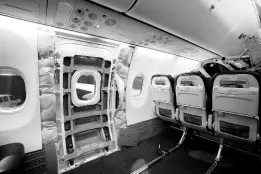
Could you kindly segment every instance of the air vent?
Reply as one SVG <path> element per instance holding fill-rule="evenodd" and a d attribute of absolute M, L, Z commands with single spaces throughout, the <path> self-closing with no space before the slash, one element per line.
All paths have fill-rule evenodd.
<path fill-rule="evenodd" d="M 250 127 L 249 126 L 245 126 L 229 123 L 224 121 L 220 121 L 220 130 L 221 132 L 229 134 L 235 136 L 246 139 L 249 139 L 250 129 Z"/>
<path fill-rule="evenodd" d="M 160 108 L 159 109 L 159 113 L 161 116 L 170 117 L 171 117 L 172 113 L 171 115 L 171 110 Z"/>
<path fill-rule="evenodd" d="M 203 125 L 202 124 L 202 117 L 200 116 L 190 114 L 186 113 L 184 113 L 184 121 L 191 124 L 199 126 Z"/>
<path fill-rule="evenodd" d="M 81 20 L 78 18 L 73 18 L 72 21 L 73 22 L 79 24 L 77 23 L 81 23 Z"/>
<path fill-rule="evenodd" d="M 96 13 L 91 13 L 88 15 L 91 20 L 97 20 L 98 16 Z"/>
<path fill-rule="evenodd" d="M 84 12 L 85 14 L 84 9 L 76 9 L 75 12 L 76 15 L 82 17 L 84 17 Z"/>
<path fill-rule="evenodd" d="M 94 23 L 90 21 L 86 21 L 85 20 L 84 25 L 88 26 L 92 26 L 93 24 Z"/>
<path fill-rule="evenodd" d="M 106 25 L 108 26 L 112 26 L 116 24 L 116 20 L 112 19 L 107 19 L 105 22 Z"/>

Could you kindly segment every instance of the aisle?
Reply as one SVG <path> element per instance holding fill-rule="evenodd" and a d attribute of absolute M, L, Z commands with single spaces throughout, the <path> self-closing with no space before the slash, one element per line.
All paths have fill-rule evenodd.
<path fill-rule="evenodd" d="M 258 158 L 239 152 L 235 150 L 231 150 L 224 154 L 224 160 L 222 160 L 220 166 L 212 173 L 215 174 L 229 174 L 233 173 L 240 174 L 260 174 L 261 172 L 259 167 L 258 169 Z"/>
<path fill-rule="evenodd" d="M 201 139 L 200 140 L 190 141 L 185 144 L 182 147 L 172 154 L 168 156 L 163 160 L 146 171 L 141 174 L 158 174 L 162 173 L 167 174 L 204 174 L 208 169 L 211 165 L 215 158 L 218 147 L 219 146 L 215 143 Z M 258 169 L 258 162 L 257 158 L 240 152 L 232 149 L 226 149 L 226 150 L 219 166 L 214 170 L 212 174 L 230 174 L 234 173 L 239 174 L 254 174 L 261 173 L 260 169 Z"/>
<path fill-rule="evenodd" d="M 173 153 L 166 157 L 160 162 L 157 164 L 153 166 L 148 170 L 143 172 L 142 174 L 158 174 L 162 173 L 167 174 L 203 174 L 207 171 L 215 157 L 215 154 L 219 146 L 215 143 L 210 142 L 203 140 L 197 140 L 189 141 L 191 140 L 187 141 L 186 141 L 184 145 L 183 145 Z"/>
<path fill-rule="evenodd" d="M 104 157 L 83 165 L 71 171 L 66 172 L 65 174 L 87 174 L 85 173 L 92 174 L 127 174 L 148 162 L 153 159 L 157 156 L 156 151 L 159 143 L 163 149 L 167 150 L 174 146 L 178 142 L 181 135 L 181 132 L 171 129 L 166 130 L 166 131 L 140 143 L 137 147 L 128 148 L 123 150 L 112 154 L 108 156 Z"/>
<path fill-rule="evenodd" d="M 71 171 L 66 172 L 66 174 L 128 174 L 138 168 L 149 162 L 157 156 L 156 151 L 160 143 L 162 149 L 166 151 L 175 146 L 178 142 L 181 136 L 181 132 L 173 129 L 169 129 L 164 132 L 156 136 L 142 142 L 138 146 L 126 149 L 83 165 Z M 162 174 L 160 173 L 169 174 L 204 174 L 212 164 L 216 155 L 218 148 L 218 144 L 201 139 L 196 139 L 192 141 L 189 140 L 177 150 L 141 174 Z M 257 169 L 257 159 L 234 150 L 230 150 L 225 152 L 221 165 L 212 173 L 215 174 L 229 174 L 233 173 L 242 174 L 255 174 Z"/>

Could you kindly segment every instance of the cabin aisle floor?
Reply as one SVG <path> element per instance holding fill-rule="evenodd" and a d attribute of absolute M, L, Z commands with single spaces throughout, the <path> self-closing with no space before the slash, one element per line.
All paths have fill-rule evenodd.
<path fill-rule="evenodd" d="M 240 174 L 257 174 L 261 173 L 261 171 L 258 162 L 258 158 L 239 152 L 235 150 L 228 150 L 224 156 L 224 157 L 220 164 L 213 173 L 214 174 L 229 174 L 233 173 Z"/>
<path fill-rule="evenodd" d="M 202 139 L 196 138 L 192 140 L 185 141 L 185 144 L 183 145 L 173 153 L 166 157 L 158 163 L 140 174 L 158 174 L 162 173 L 167 174 L 202 174 L 206 173 L 209 168 L 213 163 L 217 153 L 219 145 L 216 143 Z M 230 174 L 234 173 L 239 174 L 254 174 L 261 173 L 260 168 L 258 168 L 258 158 L 241 152 L 230 148 L 225 148 L 224 151 L 223 156 L 219 165 L 215 169 L 211 174 Z"/>
<path fill-rule="evenodd" d="M 160 145 L 162 150 L 166 151 L 175 146 L 181 137 L 182 132 L 169 128 L 164 132 L 144 141 L 140 142 L 138 146 L 130 148 L 127 148 L 123 150 L 82 165 L 82 166 L 65 173 L 68 174 L 87 174 L 85 173 L 94 174 L 127 174 L 147 163 L 158 156 L 156 152 L 160 143 Z M 187 140 L 181 147 L 171 154 L 152 166 L 141 174 L 158 174 L 162 173 L 167 174 L 204 174 L 212 164 L 216 155 L 218 148 L 218 144 L 209 141 L 196 139 L 194 140 Z M 219 167 L 214 170 L 213 174 L 240 173 L 256 173 L 257 169 L 257 159 L 233 150 L 226 151 Z"/>
<path fill-rule="evenodd" d="M 169 128 L 165 131 L 155 136 L 141 142 L 137 146 L 129 148 L 124 149 L 121 151 L 116 152 L 112 154 L 98 159 L 85 164 L 77 168 L 67 172 L 64 174 L 87 174 L 85 173 L 94 174 L 127 174 L 147 163 L 158 156 L 156 152 L 160 143 L 162 149 L 167 150 L 171 148 L 176 145 L 179 140 L 181 136 L 182 132 L 174 130 Z"/>

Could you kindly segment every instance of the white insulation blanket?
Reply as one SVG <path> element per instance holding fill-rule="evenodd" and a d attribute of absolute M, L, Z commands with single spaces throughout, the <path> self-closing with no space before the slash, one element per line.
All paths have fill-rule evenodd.
<path fill-rule="evenodd" d="M 38 55 L 39 55 L 38 59 L 39 77 L 40 99 L 41 120 L 42 122 L 42 140 L 44 145 L 51 143 L 55 143 L 57 140 L 58 132 L 57 134 L 56 113 L 56 105 L 55 82 L 55 57 L 56 49 L 57 45 L 55 32 L 46 29 L 40 28 L 38 30 Z"/>

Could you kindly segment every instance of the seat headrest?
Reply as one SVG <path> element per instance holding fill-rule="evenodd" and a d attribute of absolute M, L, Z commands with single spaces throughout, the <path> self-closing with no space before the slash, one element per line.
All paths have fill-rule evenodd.
<path fill-rule="evenodd" d="M 251 71 L 235 70 L 233 71 L 225 71 L 215 74 L 212 79 L 212 84 L 214 84 L 215 79 L 220 75 L 227 75 L 225 74 L 230 75 L 230 74 L 232 75 L 243 74 L 247 74 L 251 75 L 256 78 L 257 81 L 259 86 L 259 94 L 261 94 L 261 77 L 258 73 Z M 261 97 L 259 97 L 259 105 L 258 116 L 261 117 L 261 111 L 260 107 L 261 103 Z M 260 122 L 261 124 L 261 119 Z"/>
<path fill-rule="evenodd" d="M 175 103 L 173 103 L 175 107 L 177 106 L 176 101 L 175 85 L 175 83 L 174 77 L 170 76 L 172 75 L 160 74 L 156 74 L 152 76 L 151 80 L 151 82 L 153 78 L 158 77 L 164 77 L 168 78 L 169 81 L 172 89 L 174 99 L 173 102 Z"/>

